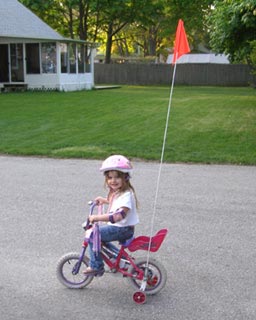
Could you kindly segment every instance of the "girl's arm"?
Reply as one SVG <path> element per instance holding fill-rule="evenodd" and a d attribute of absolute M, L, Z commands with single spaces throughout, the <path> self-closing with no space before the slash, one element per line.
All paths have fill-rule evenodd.
<path fill-rule="evenodd" d="M 97 215 L 93 215 L 89 216 L 89 219 L 91 223 L 102 221 L 105 222 L 117 223 L 116 222 L 120 221 L 125 218 L 129 210 L 129 208 L 125 207 L 120 207 L 116 212 L 109 214 Z"/>

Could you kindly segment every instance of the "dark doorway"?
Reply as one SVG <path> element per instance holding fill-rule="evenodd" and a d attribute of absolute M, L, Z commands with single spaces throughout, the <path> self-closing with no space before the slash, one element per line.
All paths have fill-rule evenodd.
<path fill-rule="evenodd" d="M 10 48 L 11 66 L 11 81 L 14 82 L 24 82 L 24 71 L 23 52 L 23 45 L 20 43 L 16 43 L 18 44 L 10 44 Z"/>
<path fill-rule="evenodd" d="M 8 45 L 6 44 L 0 44 L 0 82 L 9 82 L 9 70 L 8 65 L 9 67 L 8 54 Z"/>

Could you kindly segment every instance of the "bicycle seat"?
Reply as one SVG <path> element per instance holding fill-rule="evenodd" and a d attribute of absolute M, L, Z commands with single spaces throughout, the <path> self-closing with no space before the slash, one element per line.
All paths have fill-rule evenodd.
<path fill-rule="evenodd" d="M 160 229 L 150 240 L 150 237 L 146 236 L 140 236 L 136 238 L 132 241 L 128 247 L 129 252 L 133 252 L 137 250 L 149 250 L 152 252 L 156 252 L 160 247 L 168 231 L 167 229 Z M 150 247 L 149 249 L 149 245 L 150 243 Z"/>

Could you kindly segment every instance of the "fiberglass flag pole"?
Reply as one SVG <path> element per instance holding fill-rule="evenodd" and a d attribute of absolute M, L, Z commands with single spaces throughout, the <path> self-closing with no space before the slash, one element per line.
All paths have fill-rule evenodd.
<path fill-rule="evenodd" d="M 163 161 L 165 148 L 166 140 L 167 133 L 170 115 L 170 113 L 172 98 L 173 91 L 175 79 L 177 62 L 178 58 L 187 53 L 191 51 L 190 50 L 187 38 L 184 27 L 184 22 L 180 19 L 177 26 L 176 33 L 174 51 L 172 63 L 174 66 L 170 94 L 168 108 L 166 120 L 166 123 L 164 135 L 162 150 L 161 159 L 161 164 Z"/>
<path fill-rule="evenodd" d="M 177 59 L 183 55 L 189 52 L 190 52 L 190 50 L 187 38 L 184 27 L 184 23 L 180 18 L 176 31 L 175 42 L 173 58 L 172 63 L 174 66 L 171 87 L 169 100 L 167 114 L 166 118 L 166 122 L 163 140 L 162 148 L 161 157 L 158 176 L 157 181 L 156 191 L 154 203 L 153 208 L 153 213 L 151 225 L 151 235 L 152 237 L 154 220 L 156 209 L 156 205 L 158 194 L 159 187 L 160 183 L 161 172 L 165 149 L 167 134 L 170 115 L 171 105 L 174 85 L 175 79 L 176 69 L 177 63 Z"/>
<path fill-rule="evenodd" d="M 184 27 L 184 22 L 180 19 L 176 31 L 175 44 L 173 58 L 172 63 L 174 67 L 171 86 L 169 101 L 164 134 L 162 148 L 161 157 L 158 175 L 156 189 L 155 197 L 153 207 L 153 213 L 151 223 L 151 227 L 150 238 L 147 257 L 147 266 L 148 268 L 149 257 L 151 244 L 153 233 L 154 221 L 156 210 L 156 205 L 158 196 L 160 181 L 162 166 L 164 155 L 166 141 L 170 114 L 172 98 L 174 83 L 175 79 L 177 59 L 184 54 L 190 52 L 190 50 L 187 38 Z M 142 281 L 140 290 L 145 291 L 146 281 Z M 147 274 L 147 267 L 145 272 Z"/>
<path fill-rule="evenodd" d="M 176 31 L 175 42 L 173 57 L 172 61 L 172 65 L 174 65 L 171 87 L 167 115 L 166 124 L 163 143 L 161 159 L 161 163 L 163 162 L 164 152 L 165 148 L 166 138 L 169 120 L 170 116 L 170 112 L 172 99 L 174 85 L 176 72 L 177 60 L 183 55 L 189 52 L 190 52 L 190 50 L 183 22 L 180 18 L 178 24 Z"/>

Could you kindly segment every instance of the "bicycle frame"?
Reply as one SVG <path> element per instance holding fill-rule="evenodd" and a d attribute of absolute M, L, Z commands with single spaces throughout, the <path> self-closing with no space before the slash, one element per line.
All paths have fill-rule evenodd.
<path fill-rule="evenodd" d="M 134 260 L 126 251 L 127 248 L 131 252 L 139 250 L 143 250 L 147 251 L 156 252 L 160 247 L 168 231 L 167 229 L 162 229 L 156 233 L 156 235 L 151 238 L 147 236 L 140 236 L 136 238 L 132 238 L 127 240 L 123 243 L 119 249 L 114 246 L 115 250 L 109 248 L 106 243 L 102 243 L 102 249 L 100 253 L 104 261 L 109 268 L 112 273 L 120 272 L 124 277 L 130 277 L 135 278 L 139 280 L 143 280 L 145 273 L 142 269 L 137 266 Z M 76 275 L 79 271 L 87 248 L 89 244 L 89 239 L 85 238 L 82 245 L 82 250 L 78 261 L 72 270 L 72 274 Z M 125 260 L 126 263 L 133 266 L 133 274 L 128 272 L 128 268 L 122 268 L 120 265 L 121 260 Z M 90 208 L 90 215 L 93 214 L 94 207 L 98 205 L 94 202 L 89 202 Z M 92 227 L 89 222 L 88 218 L 84 225 L 84 229 L 87 230 Z M 112 257 L 116 257 L 114 261 L 111 260 Z"/>
<path fill-rule="evenodd" d="M 124 249 L 128 247 L 122 245 L 117 256 L 116 257 L 114 261 L 112 261 L 104 251 L 106 248 L 103 243 L 103 246 L 101 254 L 103 259 L 103 260 L 108 266 L 113 273 L 117 272 L 121 273 L 125 277 L 134 277 L 134 274 L 129 273 L 127 267 L 123 269 L 120 265 L 121 260 L 125 260 L 125 264 L 132 265 L 137 274 L 136 278 L 140 280 L 142 280 L 144 272 L 140 269 L 137 266 L 134 262 L 134 260 Z"/>
<path fill-rule="evenodd" d="M 161 229 L 156 235 L 150 239 L 149 237 L 144 236 L 140 236 L 136 238 L 128 240 L 126 244 L 122 244 L 120 249 L 116 248 L 119 251 L 118 254 L 115 251 L 108 248 L 106 244 L 102 243 L 102 249 L 101 253 L 103 260 L 113 273 L 119 272 L 125 277 L 131 277 L 135 278 L 139 280 L 143 280 L 144 276 L 144 270 L 140 269 L 136 264 L 133 258 L 126 252 L 126 248 L 127 249 L 132 252 L 139 250 L 148 250 L 150 243 L 150 251 L 153 252 L 157 251 L 160 247 L 167 233 L 167 229 Z M 84 256 L 87 248 L 89 244 L 87 238 L 85 238 L 82 245 L 82 249 L 79 260 L 72 270 L 72 272 L 74 275 L 78 273 Z M 128 272 L 128 268 L 122 268 L 120 265 L 121 260 L 125 260 L 128 265 L 132 265 L 135 271 L 133 274 Z M 113 262 L 110 257 L 116 257 Z"/>
<path fill-rule="evenodd" d="M 140 276 L 136 278 L 141 280 L 143 277 L 143 273 L 136 265 L 133 261 L 133 260 L 125 250 L 124 246 L 121 246 L 121 248 L 119 251 L 118 255 L 106 247 L 102 243 L 102 252 L 100 253 L 102 256 L 103 260 L 113 273 L 119 272 L 123 274 L 123 276 L 128 276 L 132 277 L 134 276 L 126 271 L 128 270 L 120 267 L 120 263 L 121 259 L 125 259 L 127 263 L 132 265 L 136 270 Z M 75 275 L 78 274 L 87 248 L 88 247 L 88 243 L 87 239 L 84 239 L 82 247 L 83 247 L 78 261 L 71 272 Z M 111 261 L 111 257 L 110 259 L 106 253 L 104 252 L 108 251 L 110 255 L 115 256 L 116 256 L 115 261 Z"/>

